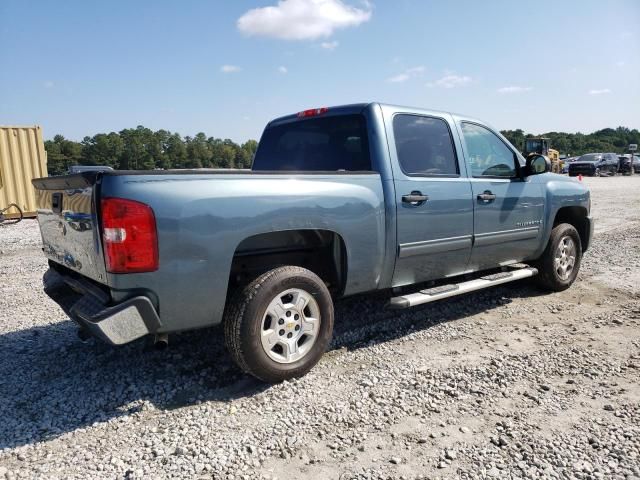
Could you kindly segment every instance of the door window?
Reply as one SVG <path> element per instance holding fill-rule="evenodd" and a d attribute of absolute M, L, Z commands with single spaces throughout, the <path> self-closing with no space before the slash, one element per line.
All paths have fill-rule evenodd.
<path fill-rule="evenodd" d="M 466 146 L 466 152 L 473 177 L 503 177 L 509 178 L 517 176 L 516 161 L 514 153 L 500 138 L 488 129 L 479 125 L 463 122 L 462 125 L 462 131 Z"/>
<path fill-rule="evenodd" d="M 395 115 L 393 122 L 393 127 L 397 154 L 401 169 L 406 175 L 415 176 L 445 176 L 458 175 L 459 171 L 452 139 L 448 125 L 444 120 L 437 118 L 405 114 Z"/>

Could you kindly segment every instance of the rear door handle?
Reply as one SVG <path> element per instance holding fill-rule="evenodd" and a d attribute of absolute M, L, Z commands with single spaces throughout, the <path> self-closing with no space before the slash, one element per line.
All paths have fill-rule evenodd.
<path fill-rule="evenodd" d="M 482 193 L 477 195 L 478 200 L 485 201 L 483 202 L 488 202 L 492 201 L 496 199 L 496 195 L 491 192 L 492 191 L 487 190 Z"/>
<path fill-rule="evenodd" d="M 429 195 L 424 195 L 419 191 L 413 191 L 409 194 L 402 196 L 402 202 L 407 203 L 414 206 L 419 206 L 425 202 L 429 199 Z"/>

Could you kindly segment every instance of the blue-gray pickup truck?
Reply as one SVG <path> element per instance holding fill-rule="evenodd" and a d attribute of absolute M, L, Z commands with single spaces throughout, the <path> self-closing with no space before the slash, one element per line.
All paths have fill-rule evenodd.
<path fill-rule="evenodd" d="M 269 383 L 305 374 L 319 360 L 333 336 L 334 299 L 375 290 L 389 291 L 389 308 L 405 308 L 528 277 L 553 292 L 568 288 L 577 276 L 582 256 L 591 242 L 590 192 L 578 181 L 550 173 L 548 159 L 537 154 L 524 159 L 496 130 L 477 120 L 454 114 L 374 103 L 307 110 L 270 121 L 263 133 L 250 171 L 102 171 L 33 180 L 38 196 L 38 218 L 49 269 L 44 278 L 44 289 L 80 327 L 81 337 L 92 335 L 117 346 L 150 334 L 163 340 L 169 333 L 223 324 L 228 350 L 241 369 Z"/>

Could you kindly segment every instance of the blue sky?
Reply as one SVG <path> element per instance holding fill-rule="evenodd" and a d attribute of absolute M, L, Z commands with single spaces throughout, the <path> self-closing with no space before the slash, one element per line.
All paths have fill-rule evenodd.
<path fill-rule="evenodd" d="M 344 0 L 186 1 L 63 1 L 0 0 L 0 124 L 41 124 L 48 139 L 58 132 L 71 139 L 140 125 L 192 135 L 202 130 L 208 135 L 241 141 L 258 137 L 268 119 L 312 107 L 373 100 L 463 113 L 484 119 L 499 129 L 520 128 L 533 133 L 552 131 L 586 132 L 622 125 L 640 129 L 640 4 L 639 0 L 518 2 L 514 1 Z"/>

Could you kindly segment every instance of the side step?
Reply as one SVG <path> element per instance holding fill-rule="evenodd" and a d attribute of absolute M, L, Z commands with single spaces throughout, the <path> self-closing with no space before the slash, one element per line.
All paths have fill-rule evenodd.
<path fill-rule="evenodd" d="M 446 298 L 494 286 L 526 278 L 532 277 L 538 273 L 537 269 L 531 267 L 527 267 L 507 272 L 502 272 L 490 275 L 483 276 L 477 279 L 472 280 L 455 284 L 449 284 L 423 290 L 417 293 L 408 294 L 391 298 L 388 308 L 397 309 L 406 308 L 427 303 Z"/>

